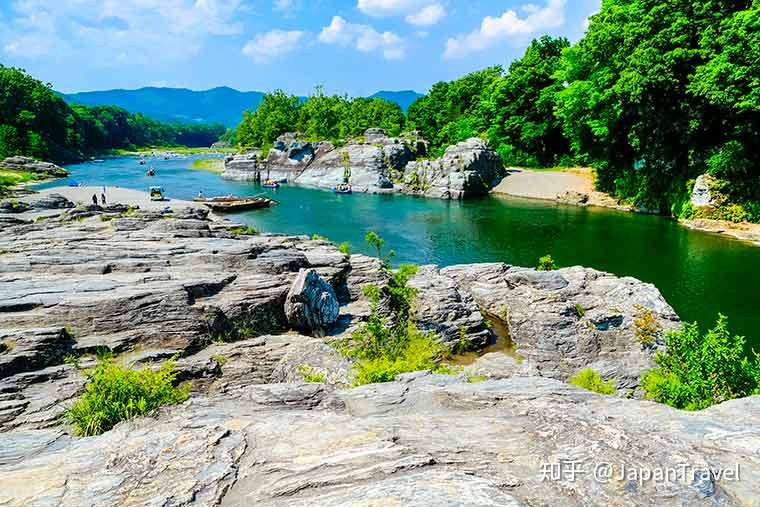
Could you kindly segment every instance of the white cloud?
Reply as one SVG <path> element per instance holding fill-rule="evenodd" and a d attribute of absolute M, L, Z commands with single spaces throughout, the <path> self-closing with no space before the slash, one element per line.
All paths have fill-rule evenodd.
<path fill-rule="evenodd" d="M 242 50 L 243 54 L 250 57 L 257 63 L 263 63 L 271 60 L 277 57 L 291 52 L 297 49 L 300 43 L 306 35 L 304 31 L 294 31 L 272 30 L 272 31 L 258 35 L 246 43 Z"/>
<path fill-rule="evenodd" d="M 407 15 L 405 19 L 407 23 L 418 26 L 431 26 L 436 24 L 447 14 L 444 8 L 441 4 L 435 3 L 422 8 L 419 12 Z"/>
<path fill-rule="evenodd" d="M 357 4 L 357 8 L 367 15 L 375 17 L 405 16 L 405 19 L 408 23 L 419 26 L 431 26 L 437 23 L 445 16 L 446 12 L 442 4 L 434 0 L 358 0 Z"/>
<path fill-rule="evenodd" d="M 282 11 L 290 9 L 294 4 L 294 0 L 274 0 L 273 5 L 273 9 L 277 11 Z"/>
<path fill-rule="evenodd" d="M 330 25 L 323 28 L 318 38 L 320 42 L 327 44 L 335 44 L 345 46 L 354 46 L 358 51 L 366 52 L 381 51 L 385 59 L 391 60 L 400 59 L 405 56 L 405 44 L 402 38 L 391 32 L 379 32 L 370 26 L 366 25 L 350 23 L 340 16 L 334 16 Z"/>
<path fill-rule="evenodd" d="M 419 9 L 429 2 L 429 0 L 358 0 L 357 8 L 367 15 L 377 17 L 383 17 L 408 14 Z"/>
<path fill-rule="evenodd" d="M 0 45 L 7 54 L 21 58 L 31 59 L 48 56 L 62 60 L 68 57 L 86 55 L 91 65 L 112 66 L 125 62 L 159 64 L 191 57 L 197 53 L 208 37 L 234 35 L 242 33 L 242 26 L 235 18 L 244 9 L 243 0 L 55 0 L 14 0 L 10 5 L 10 15 L 0 36 Z"/>
<path fill-rule="evenodd" d="M 531 3 L 520 7 L 525 16 L 521 18 L 515 10 L 507 10 L 499 17 L 488 16 L 483 19 L 480 28 L 470 33 L 448 39 L 445 52 L 443 58 L 460 58 L 475 52 L 481 51 L 501 42 L 507 41 L 512 38 L 522 38 L 541 31 L 562 26 L 565 22 L 565 10 L 566 0 L 548 0 L 543 8 Z"/>

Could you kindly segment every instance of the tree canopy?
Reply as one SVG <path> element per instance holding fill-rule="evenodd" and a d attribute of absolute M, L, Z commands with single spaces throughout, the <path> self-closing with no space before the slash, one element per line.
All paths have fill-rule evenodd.
<path fill-rule="evenodd" d="M 442 151 L 447 145 L 475 135 L 487 138 L 508 164 L 528 166 L 588 164 L 597 169 L 597 187 L 633 204 L 683 215 L 690 181 L 700 174 L 709 173 L 720 180 L 720 191 L 726 193 L 726 202 L 741 203 L 742 217 L 760 221 L 760 22 L 760 0 L 603 0 L 600 12 L 591 18 L 589 29 L 582 39 L 571 47 L 567 40 L 544 37 L 532 42 L 521 59 L 516 61 L 505 71 L 498 66 L 475 72 L 455 81 L 435 84 L 428 94 L 410 106 L 408 121 L 432 143 L 433 153 Z"/>
<path fill-rule="evenodd" d="M 90 107 L 78 105 L 70 106 L 52 90 L 51 85 L 42 83 L 22 70 L 0 65 L 0 158 L 15 155 L 27 155 L 42 159 L 73 160 L 88 154 L 110 149 L 160 145 L 209 146 L 225 132 L 224 126 L 216 125 L 190 124 L 166 124 L 151 119 L 141 114 L 133 114 L 116 106 L 102 106 Z"/>
<path fill-rule="evenodd" d="M 237 140 L 243 146 L 265 146 L 271 143 L 280 135 L 287 132 L 300 131 L 307 139 L 336 141 L 362 135 L 366 129 L 373 127 L 383 128 L 391 135 L 398 135 L 404 127 L 405 121 L 404 113 L 397 104 L 378 98 L 352 98 L 336 95 L 326 95 L 321 87 L 317 87 L 314 93 L 303 102 L 297 97 L 278 90 L 265 95 L 262 102 L 255 112 L 246 112 L 242 121 L 237 130 Z"/>

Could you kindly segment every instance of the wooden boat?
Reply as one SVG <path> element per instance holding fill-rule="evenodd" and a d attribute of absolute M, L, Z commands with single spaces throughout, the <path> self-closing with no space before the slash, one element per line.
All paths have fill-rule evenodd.
<path fill-rule="evenodd" d="M 229 212 L 251 210 L 269 207 L 274 203 L 271 199 L 260 197 L 253 198 L 246 198 L 234 200 L 209 200 L 201 201 L 205 205 L 214 211 L 219 212 Z"/>
<path fill-rule="evenodd" d="M 220 196 L 208 197 L 208 198 L 200 196 L 193 198 L 193 202 L 198 202 L 205 203 L 238 201 L 242 200 L 249 199 L 248 197 L 244 197 L 228 195 L 229 196 Z"/>

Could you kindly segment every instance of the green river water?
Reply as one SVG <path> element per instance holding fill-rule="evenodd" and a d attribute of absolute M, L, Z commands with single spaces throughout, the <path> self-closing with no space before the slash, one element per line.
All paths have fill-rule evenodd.
<path fill-rule="evenodd" d="M 375 230 L 396 253 L 395 262 L 450 264 L 501 261 L 515 265 L 534 266 L 540 256 L 550 253 L 560 266 L 582 265 L 624 276 L 632 276 L 657 286 L 682 319 L 712 326 L 719 312 L 728 316 L 732 331 L 747 336 L 749 342 L 760 349 L 760 248 L 719 235 L 689 230 L 668 219 L 597 208 L 586 208 L 513 198 L 493 197 L 463 202 L 452 202 L 395 195 L 337 195 L 327 191 L 283 185 L 279 190 L 265 190 L 254 184 L 225 181 L 213 173 L 189 169 L 193 159 L 148 160 L 158 173 L 150 179 L 134 157 L 118 157 L 69 166 L 72 177 L 43 185 L 47 187 L 68 184 L 72 180 L 88 185 L 114 185 L 146 191 L 149 185 L 163 185 L 169 198 L 190 199 L 202 190 L 205 195 L 228 194 L 250 195 L 269 194 L 281 203 L 274 208 L 231 215 L 231 219 L 255 226 L 261 231 L 291 234 L 318 234 L 336 242 L 348 242 L 355 252 L 372 253 L 362 239 L 368 230 Z"/>

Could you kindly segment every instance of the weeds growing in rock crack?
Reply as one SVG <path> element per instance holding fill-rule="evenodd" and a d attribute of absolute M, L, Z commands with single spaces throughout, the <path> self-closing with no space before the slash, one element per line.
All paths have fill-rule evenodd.
<path fill-rule="evenodd" d="M 161 406 L 179 403 L 187 399 L 189 390 L 186 386 L 177 388 L 173 385 L 176 375 L 174 371 L 174 361 L 167 361 L 156 371 L 148 369 L 136 370 L 117 364 L 110 360 L 101 360 L 95 368 L 87 373 L 88 381 L 84 395 L 65 413 L 65 418 L 73 427 L 76 434 L 80 436 L 91 436 L 100 434 L 111 429 L 119 422 L 147 414 Z"/>

